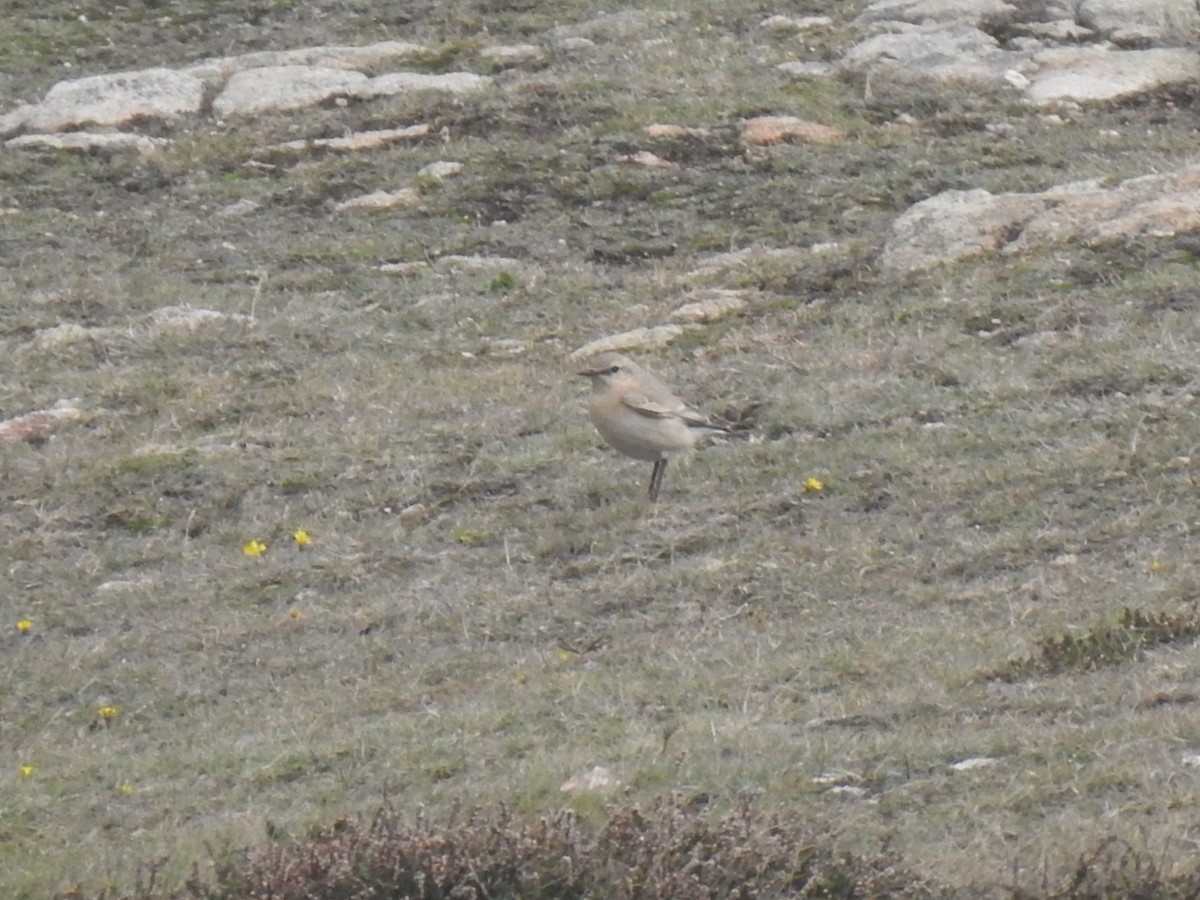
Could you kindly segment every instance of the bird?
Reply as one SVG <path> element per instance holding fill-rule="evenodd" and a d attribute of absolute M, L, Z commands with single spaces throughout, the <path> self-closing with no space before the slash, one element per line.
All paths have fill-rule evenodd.
<path fill-rule="evenodd" d="M 654 463 L 648 494 L 652 503 L 657 501 L 666 467 L 670 458 L 690 451 L 704 432 L 730 433 L 728 428 L 715 422 L 687 404 L 654 375 L 623 355 L 613 352 L 603 352 L 589 358 L 578 374 L 591 379 L 593 392 L 588 405 L 589 418 L 604 440 L 615 449 L 630 457 Z"/>

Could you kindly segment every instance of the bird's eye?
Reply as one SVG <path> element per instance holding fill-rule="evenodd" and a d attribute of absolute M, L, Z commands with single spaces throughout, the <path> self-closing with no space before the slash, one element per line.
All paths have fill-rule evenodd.
<path fill-rule="evenodd" d="M 610 374 L 615 374 L 620 371 L 619 365 L 614 365 L 608 370 Z"/>

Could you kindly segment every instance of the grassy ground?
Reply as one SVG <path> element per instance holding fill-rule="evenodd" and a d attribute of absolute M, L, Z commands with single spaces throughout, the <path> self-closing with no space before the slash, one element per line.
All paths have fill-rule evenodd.
<path fill-rule="evenodd" d="M 1180 163 L 1195 148 L 1186 95 L 1090 109 L 1054 126 L 1007 94 L 848 81 L 790 83 L 771 64 L 834 54 L 844 29 L 799 39 L 755 30 L 773 5 L 662 4 L 585 30 L 598 47 L 501 76 L 502 88 L 465 99 L 413 95 L 237 123 L 185 122 L 161 156 L 0 152 L 0 239 L 0 411 L 6 418 L 76 397 L 88 417 L 43 445 L 0 449 L 0 668 L 10 689 L 0 695 L 0 890 L 8 897 L 128 885 L 136 861 L 164 858 L 163 877 L 176 881 L 198 860 L 289 837 L 391 798 L 405 806 L 506 800 L 528 815 L 563 805 L 560 783 L 597 763 L 613 769 L 635 801 L 679 789 L 726 809 L 746 793 L 861 852 L 891 847 L 922 872 L 951 884 L 1038 883 L 1111 834 L 1181 864 L 1195 843 L 1200 771 L 1182 762 L 1196 748 L 1195 565 L 1195 241 L 1190 237 L 1097 247 L 1068 246 L 896 279 L 876 265 L 889 222 L 910 203 L 952 186 L 1027 191 L 1087 177 L 1128 177 Z M 32 101 L 59 78 L 266 48 L 403 38 L 429 45 L 428 68 L 488 70 L 477 51 L 604 14 L 592 3 L 408 4 L 390 21 L 368 3 L 171 3 L 161 11 L 90 13 L 53 1 L 0 12 L 0 87 Z M 564 357 L 593 337 L 663 321 L 694 287 L 750 289 L 750 310 L 640 358 L 706 410 L 761 401 L 754 440 L 720 443 L 671 471 L 656 509 L 642 498 L 649 468 L 605 449 L 580 413 L 586 388 Z M 761 113 L 797 114 L 846 129 L 844 144 L 743 149 L 736 120 Z M 265 152 L 269 143 L 420 122 L 433 125 L 429 140 L 352 155 Z M 409 183 L 423 164 L 444 158 L 466 166 L 411 208 L 335 214 L 336 201 Z M 177 303 L 255 317 L 182 333 L 147 330 L 148 312 Z M 455 254 L 514 257 L 497 271 L 435 264 L 398 277 L 377 267 Z M 46 349 L 34 336 L 63 322 L 120 331 Z M 648 142 L 640 128 L 655 121 L 712 128 L 712 137 Z M 615 159 L 648 148 L 682 167 L 644 170 Z M 788 248 L 705 267 L 714 252 Z M 246 198 L 259 206 L 241 217 L 217 213 Z M 956 771 L 951 764 L 979 756 L 995 765 Z M 268 543 L 263 557 L 242 553 L 251 538 Z"/>

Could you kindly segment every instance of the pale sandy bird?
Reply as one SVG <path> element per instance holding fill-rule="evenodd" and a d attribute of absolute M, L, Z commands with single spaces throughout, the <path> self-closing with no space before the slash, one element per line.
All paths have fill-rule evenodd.
<path fill-rule="evenodd" d="M 648 497 L 653 501 L 657 499 L 668 460 L 693 448 L 698 438 L 705 432 L 729 432 L 726 427 L 713 422 L 701 413 L 689 406 L 652 374 L 619 353 L 605 352 L 589 358 L 580 374 L 592 379 L 593 394 L 588 405 L 589 417 L 605 441 L 619 451 L 633 458 L 654 462 Z"/>

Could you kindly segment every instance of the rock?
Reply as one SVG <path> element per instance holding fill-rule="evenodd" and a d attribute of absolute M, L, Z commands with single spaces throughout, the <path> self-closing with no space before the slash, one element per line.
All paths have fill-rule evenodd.
<path fill-rule="evenodd" d="M 523 266 L 520 260 L 510 257 L 449 254 L 438 258 L 435 262 L 437 268 L 442 269 L 476 271 L 507 271 L 512 272 L 520 270 Z"/>
<path fill-rule="evenodd" d="M 1025 25 L 1025 29 L 1033 35 L 1062 43 L 1073 42 L 1082 42 L 1094 36 L 1094 32 L 1070 19 L 1058 19 L 1053 21 L 1029 23 Z"/>
<path fill-rule="evenodd" d="M 684 333 L 684 327 L 677 325 L 662 325 L 651 327 L 644 327 L 594 340 L 577 349 L 570 354 L 570 359 L 582 359 L 602 352 L 666 346 Z"/>
<path fill-rule="evenodd" d="M 0 444 L 26 442 L 35 443 L 45 440 L 65 424 L 82 419 L 85 413 L 79 408 L 79 400 L 59 400 L 52 409 L 34 412 L 0 422 Z"/>
<path fill-rule="evenodd" d="M 757 27 L 765 30 L 790 32 L 795 31 L 809 30 L 831 26 L 833 21 L 829 16 L 790 17 L 776 14 L 761 21 Z"/>
<path fill-rule="evenodd" d="M 999 249 L 1010 241 L 1021 225 L 1044 207 L 1044 203 L 1031 194 L 997 196 L 981 189 L 947 191 L 915 204 L 893 223 L 891 236 L 884 247 L 882 259 L 885 268 L 892 271 L 910 271 Z"/>
<path fill-rule="evenodd" d="M 204 325 L 233 321 L 253 324 L 253 317 L 242 314 L 232 314 L 206 309 L 199 309 L 183 306 L 170 306 L 155 310 L 138 322 L 140 328 L 152 335 L 171 330 L 194 330 Z M 86 327 L 73 323 L 65 323 L 35 332 L 33 345 L 40 349 L 51 349 L 85 340 L 96 340 L 101 341 L 130 334 L 130 328 L 118 326 L 104 327 Z"/>
<path fill-rule="evenodd" d="M 1009 69 L 1020 67 L 1022 61 L 1017 54 L 1002 50 L 994 38 L 977 28 L 963 24 L 934 24 L 922 26 L 908 26 L 900 31 L 873 36 L 849 48 L 838 65 L 839 69 L 846 72 L 880 69 L 903 76 L 979 82 L 996 82 Z"/>
<path fill-rule="evenodd" d="M 500 45 L 483 48 L 479 53 L 480 58 L 487 62 L 498 65 L 517 65 L 527 63 L 536 62 L 543 58 L 543 51 L 538 47 L 531 44 L 522 44 L 518 45 Z"/>
<path fill-rule="evenodd" d="M 969 771 L 982 768 L 988 768 L 993 767 L 998 764 L 999 760 L 988 757 L 976 757 L 972 758 L 967 758 L 950 764 L 950 768 L 955 771 Z"/>
<path fill-rule="evenodd" d="M 893 21 L 891 32 L 874 35 L 849 48 L 837 66 L 842 72 L 883 71 L 895 76 L 939 80 L 959 80 L 1008 85 L 1024 91 L 1027 100 L 1037 103 L 1108 99 L 1148 91 L 1168 84 L 1189 83 L 1200 77 L 1200 54 L 1185 48 L 1121 51 L 1106 45 L 1045 48 L 1036 38 L 1011 40 L 1006 50 L 990 35 L 960 19 L 981 16 L 990 8 L 993 16 L 1000 15 L 1001 9 L 984 3 L 962 7 L 971 14 L 920 25 Z M 870 6 L 863 16 L 869 21 L 900 16 L 915 20 L 954 5 L 890 0 Z M 1075 41 L 1092 31 L 1057 18 L 1041 27 L 1040 33 Z M 1021 26 L 1037 32 L 1036 24 Z M 785 63 L 789 71 L 804 71 Z"/>
<path fill-rule="evenodd" d="M 1016 253 L 1074 239 L 1093 242 L 1142 236 L 1159 237 L 1200 230 L 1200 164 L 1165 174 L 1136 177 L 1109 188 L 1094 180 L 1064 184 L 1040 193 L 1014 193 L 995 195 L 983 190 L 945 192 L 916 204 L 895 220 L 883 253 L 883 266 L 892 271 L 911 271 L 988 252 Z"/>
<path fill-rule="evenodd" d="M 251 114 L 268 111 L 282 111 L 315 105 L 337 96 L 354 96 L 372 80 L 360 72 L 316 66 L 287 65 L 241 70 L 230 77 L 222 91 L 213 102 L 213 110 L 220 117 Z"/>
<path fill-rule="evenodd" d="M 420 200 L 420 192 L 418 188 L 412 187 L 405 187 L 394 191 L 377 191 L 343 201 L 335 205 L 334 209 L 338 212 L 361 209 L 381 209 L 404 205 L 409 205 Z"/>
<path fill-rule="evenodd" d="M 589 771 L 573 777 L 563 784 L 560 788 L 561 793 L 573 794 L 586 792 L 608 793 L 621 788 L 621 782 L 614 776 L 610 770 L 600 766 L 595 766 Z"/>
<path fill-rule="evenodd" d="M 672 124 L 652 124 L 643 127 L 643 133 L 649 138 L 711 137 L 712 133 L 709 129 L 683 126 Z"/>
<path fill-rule="evenodd" d="M 845 132 L 833 127 L 789 116 L 764 116 L 745 120 L 739 125 L 740 137 L 743 143 L 754 145 L 775 144 L 793 140 L 808 143 L 829 143 L 842 140 L 846 136 Z"/>
<path fill-rule="evenodd" d="M 834 72 L 834 66 L 829 63 L 814 61 L 789 61 L 775 65 L 777 70 L 792 77 L 826 77 Z"/>
<path fill-rule="evenodd" d="M 358 96 L 365 97 L 388 95 L 420 90 L 443 91 L 451 93 L 466 93 L 484 89 L 492 84 L 492 78 L 467 72 L 455 72 L 438 75 L 422 73 L 400 72 L 381 75 L 370 80 L 363 90 L 358 92 Z"/>
<path fill-rule="evenodd" d="M 415 277 L 421 275 L 430 268 L 429 263 L 422 261 L 385 263 L 378 266 L 378 270 L 382 273 L 402 277 Z"/>
<path fill-rule="evenodd" d="M 241 199 L 223 207 L 216 212 L 216 215 L 221 218 L 235 218 L 255 212 L 260 209 L 262 204 L 253 198 L 245 197 Z"/>
<path fill-rule="evenodd" d="M 1116 98 L 1147 91 L 1166 85 L 1195 82 L 1200 76 L 1200 54 L 1190 49 L 1172 48 L 1121 51 L 1096 46 L 1052 48 L 1035 55 L 1034 62 L 1038 67 L 1026 92 L 1027 99 L 1040 104 L 1063 100 L 1099 100 Z"/>
<path fill-rule="evenodd" d="M 179 70 L 211 85 L 220 84 L 236 72 L 250 69 L 289 66 L 313 66 L 356 70 L 374 67 L 422 52 L 425 48 L 420 45 L 401 41 L 386 41 L 362 46 L 320 46 L 279 51 L 260 51 L 237 56 L 206 59 Z"/>
<path fill-rule="evenodd" d="M 137 119 L 170 120 L 180 115 L 199 112 L 203 98 L 204 84 L 195 77 L 166 68 L 153 68 L 145 70 L 99 75 L 58 83 L 49 90 L 41 103 L 22 107 L 0 118 L 0 136 L 20 131 L 53 132 L 89 124 L 123 126 Z"/>
<path fill-rule="evenodd" d="M 213 310 L 183 306 L 170 306 L 157 309 L 149 314 L 147 321 L 151 331 L 156 332 L 167 330 L 184 330 L 193 331 L 202 326 L 232 321 L 253 324 L 253 317 L 242 314 L 231 314 Z"/>
<path fill-rule="evenodd" d="M 749 291 L 743 290 L 714 288 L 693 292 L 691 301 L 677 308 L 672 314 L 673 319 L 705 323 L 716 321 L 745 308 L 748 304 Z"/>
<path fill-rule="evenodd" d="M 590 49 L 596 46 L 595 42 L 585 37 L 577 36 L 575 37 L 564 37 L 553 41 L 552 46 L 556 49 L 567 52 L 573 52 Z"/>
<path fill-rule="evenodd" d="M 461 173 L 463 167 L 462 163 L 454 161 L 434 161 L 421 168 L 418 172 L 418 177 L 424 177 L 439 180 Z"/>
<path fill-rule="evenodd" d="M 616 158 L 616 162 L 629 163 L 651 168 L 661 168 L 674 169 L 679 168 L 678 164 L 662 158 L 651 152 L 647 151 L 639 151 L 633 154 L 629 154 L 621 155 Z"/>
<path fill-rule="evenodd" d="M 339 151 L 347 151 L 367 149 L 401 140 L 428 135 L 431 129 L 429 124 L 424 123 L 402 128 L 358 132 L 344 137 L 293 141 L 272 145 L 266 149 L 291 151 L 310 149 L 323 149 Z"/>
<path fill-rule="evenodd" d="M 977 23 L 982 22 L 1009 23 L 1013 21 L 1018 11 L 1014 4 L 1000 0 L 878 0 L 866 8 L 855 20 L 856 24 L 868 24 L 877 22 L 898 21 L 916 24 L 939 23 Z"/>
<path fill-rule="evenodd" d="M 1200 13 L 1194 0 L 1081 0 L 1075 18 L 1079 24 L 1117 42 L 1149 40 L 1159 40 L 1172 35 L 1195 34 L 1200 28 Z"/>
<path fill-rule="evenodd" d="M 24 135 L 5 141 L 6 146 L 16 149 L 34 147 L 75 150 L 87 152 L 98 150 L 134 150 L 144 158 L 152 156 L 161 148 L 171 144 L 172 140 L 121 132 L 117 133 L 70 132 L 61 134 L 40 134 Z"/>

